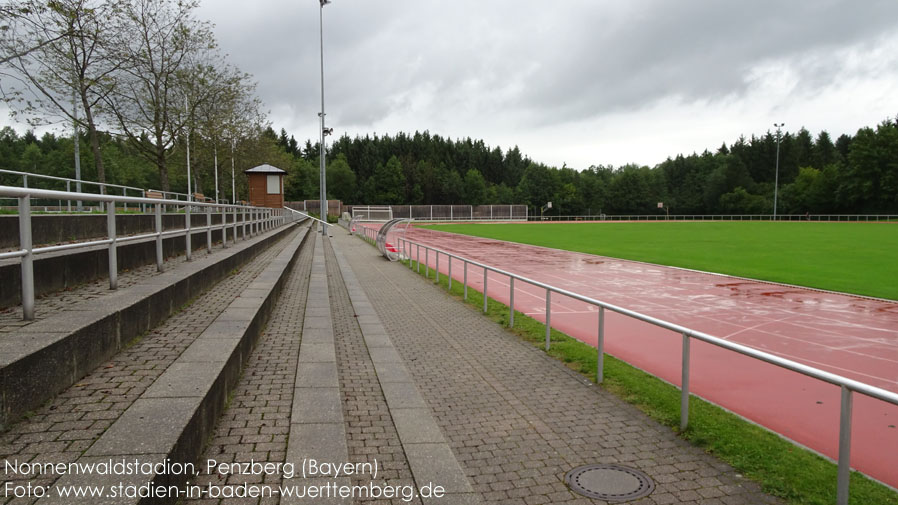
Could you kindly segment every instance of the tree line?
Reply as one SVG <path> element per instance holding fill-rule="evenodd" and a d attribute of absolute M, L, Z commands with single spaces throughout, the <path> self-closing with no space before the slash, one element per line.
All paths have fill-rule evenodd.
<path fill-rule="evenodd" d="M 830 213 L 898 213 L 898 120 L 886 120 L 875 127 L 860 128 L 854 136 L 843 134 L 834 141 L 825 130 L 813 137 L 804 127 L 795 133 L 783 132 L 778 141 L 774 131 L 761 136 L 741 137 L 727 147 L 725 143 L 715 150 L 672 157 L 654 167 L 635 165 L 595 165 L 581 171 L 565 166 L 556 169 L 528 158 L 516 146 L 505 151 L 470 138 L 454 140 L 425 132 L 391 135 L 342 136 L 327 148 L 327 196 L 349 203 L 380 204 L 527 204 L 535 213 L 549 201 L 554 204 L 548 215 L 621 214 L 772 214 L 774 209 L 774 187 L 777 181 L 777 150 L 779 146 L 779 169 L 776 202 L 779 214 Z M 282 128 L 279 135 L 270 129 L 265 134 L 294 159 L 288 170 L 287 198 L 293 200 L 318 198 L 319 145 L 307 140 L 302 146 Z"/>
<path fill-rule="evenodd" d="M 565 166 L 558 168 L 534 161 L 514 147 L 505 151 L 470 138 L 454 140 L 427 132 L 340 137 L 327 150 L 327 196 L 352 204 L 528 204 L 534 214 L 549 200 L 554 206 L 546 215 L 651 214 L 668 212 L 675 214 L 771 214 L 773 207 L 777 141 L 774 133 L 738 139 L 711 152 L 672 157 L 654 167 L 631 165 L 616 167 L 601 164 L 581 171 Z M 807 130 L 783 134 L 780 140 L 780 160 L 777 211 L 781 214 L 828 213 L 898 213 L 898 122 L 889 119 L 874 127 L 861 128 L 854 136 L 841 135 L 834 143 L 825 130 L 813 138 Z M 319 146 L 308 141 L 301 145 L 290 135 L 267 126 L 256 136 L 239 139 L 235 149 L 220 154 L 221 186 L 230 188 L 230 164 L 236 166 L 238 195 L 247 194 L 242 170 L 265 162 L 287 170 L 286 200 L 318 199 Z M 9 127 L 0 130 L 0 168 L 71 178 L 74 143 L 70 137 L 46 133 L 38 139 L 31 130 L 20 136 Z M 157 167 L 123 137 L 99 131 L 98 137 L 108 182 L 142 188 L 161 188 Z M 195 187 L 201 189 L 213 186 L 214 152 L 209 148 L 193 151 Z M 183 138 L 172 146 L 170 185 L 178 191 L 186 188 L 186 154 Z M 87 133 L 78 135 L 85 180 L 98 180 Z M 0 183 L 19 185 L 17 178 L 0 174 Z M 28 185 L 36 187 L 59 187 L 33 180 Z M 666 209 L 658 209 L 657 202 L 663 202 Z"/>
<path fill-rule="evenodd" d="M 132 165 L 126 168 L 116 167 L 120 176 L 135 182 L 148 182 L 166 191 L 188 184 L 177 159 L 206 161 L 192 178 L 190 186 L 215 190 L 205 179 L 212 168 L 224 169 L 231 150 L 251 144 L 253 149 L 265 149 L 261 136 L 266 122 L 250 76 L 228 63 L 219 51 L 210 24 L 195 17 L 197 0 L 21 0 L 0 5 L 0 74 L 4 82 L 0 94 L 16 118 L 35 126 L 64 123 L 72 126 L 87 142 L 70 141 L 74 159 L 80 164 L 82 146 L 88 149 L 90 166 L 85 172 L 100 182 L 112 182 L 106 159 L 127 160 Z M 39 148 L 47 156 L 55 141 L 66 144 L 62 139 L 44 136 L 39 144 L 25 134 L 23 143 L 33 148 L 26 149 L 31 165 L 36 167 Z M 15 132 L 4 131 L 4 143 L 10 148 L 16 143 Z M 155 174 L 143 173 L 151 166 Z"/>

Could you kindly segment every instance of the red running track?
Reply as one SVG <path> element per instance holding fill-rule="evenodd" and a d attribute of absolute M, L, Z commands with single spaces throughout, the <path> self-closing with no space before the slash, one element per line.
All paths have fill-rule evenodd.
<path fill-rule="evenodd" d="M 819 291 L 643 263 L 421 229 L 411 229 L 405 238 L 552 285 L 892 391 L 898 393 L 898 303 Z M 840 391 L 837 387 L 694 339 L 691 348 L 691 392 L 835 460 L 838 452 Z M 898 407 L 855 393 L 852 430 L 852 467 L 892 486 L 898 488 Z M 678 386 L 681 379 L 681 336 L 669 331 L 606 311 L 605 351 Z M 556 294 L 552 298 L 552 326 L 595 347 L 597 339 L 597 308 Z M 519 282 L 515 286 L 515 309 L 545 322 L 545 291 Z M 508 305 L 509 296 L 508 278 L 489 272 L 488 295 Z M 482 270 L 469 266 L 468 285 L 482 292 Z M 462 263 L 453 261 L 453 279 L 462 280 Z M 448 258 L 442 255 L 439 264 L 442 275 L 448 272 Z M 435 267 L 435 255 L 430 253 L 429 267 Z"/>

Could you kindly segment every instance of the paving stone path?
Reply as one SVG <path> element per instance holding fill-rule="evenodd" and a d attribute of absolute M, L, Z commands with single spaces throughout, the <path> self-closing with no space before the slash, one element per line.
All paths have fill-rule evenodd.
<path fill-rule="evenodd" d="M 617 463 L 642 470 L 655 480 L 656 488 L 650 496 L 631 503 L 650 504 L 740 504 L 779 503 L 761 492 L 757 485 L 740 477 L 731 467 L 681 440 L 630 405 L 589 383 L 540 351 L 526 344 L 400 264 L 385 262 L 371 246 L 339 230 L 334 239 L 354 271 L 468 477 L 485 501 L 509 504 L 576 503 L 604 503 L 573 494 L 562 481 L 566 472 L 577 466 L 594 463 Z"/>
<path fill-rule="evenodd" d="M 251 261 L 202 295 L 190 304 L 50 401 L 0 435 L 0 461 L 9 460 L 61 463 L 76 461 L 100 436 L 178 357 L 196 338 L 268 264 L 297 235 L 295 230 L 286 235 Z M 34 485 L 50 485 L 57 480 L 55 476 L 6 475 L 5 467 L 0 473 L 3 481 L 29 481 Z M 35 500 L 17 500 L 0 496 L 0 503 L 31 503 Z"/>

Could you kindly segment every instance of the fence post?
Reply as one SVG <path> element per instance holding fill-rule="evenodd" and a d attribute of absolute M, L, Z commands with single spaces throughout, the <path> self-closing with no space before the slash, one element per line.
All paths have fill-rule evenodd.
<path fill-rule="evenodd" d="M 468 265 L 467 260 L 463 260 L 463 299 L 466 300 L 467 298 L 468 285 L 467 284 L 467 267 Z"/>
<path fill-rule="evenodd" d="M 487 313 L 488 308 L 487 307 L 488 300 L 487 289 L 488 275 L 488 271 L 484 266 L 483 287 L 483 313 Z"/>
<path fill-rule="evenodd" d="M 189 198 L 185 206 L 185 248 L 186 260 L 190 261 L 192 257 L 191 236 L 191 218 L 190 203 Z"/>
<path fill-rule="evenodd" d="M 227 215 L 225 207 L 220 207 L 221 212 L 222 240 L 222 247 L 227 249 Z"/>
<path fill-rule="evenodd" d="M 448 254 L 448 289 L 451 293 L 452 283 L 452 256 Z"/>
<path fill-rule="evenodd" d="M 509 307 L 510 311 L 509 320 L 509 327 L 512 328 L 514 327 L 514 315 L 515 311 L 514 306 L 514 277 L 509 276 L 510 286 Z"/>
<path fill-rule="evenodd" d="M 420 274 L 420 244 L 416 244 L 416 261 L 417 273 Z"/>
<path fill-rule="evenodd" d="M 837 482 L 837 505 L 847 505 L 849 498 L 850 468 L 850 456 L 852 409 L 852 391 L 843 385 L 841 391 L 840 425 Z"/>
<path fill-rule="evenodd" d="M 681 396 L 681 411 L 680 430 L 683 431 L 688 427 L 689 405 L 689 379 L 690 357 L 690 337 L 683 333 L 682 348 L 682 361 Z"/>
<path fill-rule="evenodd" d="M 604 307 L 599 307 L 598 320 L 597 358 L 597 362 L 596 383 L 600 385 L 603 381 L 604 361 Z"/>
<path fill-rule="evenodd" d="M 111 241 L 108 247 L 109 284 L 111 290 L 117 290 L 117 261 L 116 238 L 115 205 L 115 201 L 110 201 L 107 206 L 107 227 L 108 237 Z"/>
<path fill-rule="evenodd" d="M 551 316 L 550 309 L 551 311 L 551 291 L 547 289 L 546 292 L 546 313 L 545 324 L 546 328 L 545 339 L 545 349 L 547 352 L 550 348 Z"/>
<path fill-rule="evenodd" d="M 163 229 L 162 224 L 162 206 L 159 204 L 155 204 L 155 208 L 154 212 L 155 216 L 156 244 L 155 243 L 156 251 L 157 272 L 163 272 L 163 240 L 162 233 Z"/>
<path fill-rule="evenodd" d="M 439 268 L 439 256 L 440 258 L 439 250 L 435 250 L 436 257 L 435 264 L 435 280 L 438 284 L 439 282 L 439 276 L 440 275 Z"/>
<path fill-rule="evenodd" d="M 19 198 L 19 225 L 20 247 L 25 251 L 25 255 L 21 258 L 21 274 L 23 313 L 23 319 L 29 321 L 34 319 L 35 305 L 35 297 L 33 267 L 31 215 L 30 206 L 30 194 Z"/>
<path fill-rule="evenodd" d="M 211 254 L 212 252 L 212 235 L 211 212 L 212 211 L 211 207 L 205 206 L 206 222 L 206 232 L 207 252 Z"/>
<path fill-rule="evenodd" d="M 122 196 L 128 197 L 127 196 L 126 192 L 127 190 L 126 188 L 122 188 Z M 124 201 L 123 204 L 123 210 L 126 211 L 127 211 L 127 201 Z"/>
<path fill-rule="evenodd" d="M 237 239 L 237 232 L 238 228 L 237 219 L 238 212 L 236 207 L 232 207 L 233 215 L 233 241 L 236 245 Z"/>
<path fill-rule="evenodd" d="M 429 247 L 425 246 L 425 278 L 429 278 Z"/>

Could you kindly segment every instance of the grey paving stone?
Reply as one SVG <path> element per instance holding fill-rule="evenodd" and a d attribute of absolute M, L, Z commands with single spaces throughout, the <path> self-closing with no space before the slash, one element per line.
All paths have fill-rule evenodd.
<path fill-rule="evenodd" d="M 220 362 L 197 363 L 193 362 L 175 362 L 143 393 L 142 398 L 175 398 L 186 397 L 201 398 L 205 396 L 221 373 L 224 363 Z"/>
<path fill-rule="evenodd" d="M 413 379 L 406 369 L 405 367 L 396 367 L 394 363 L 375 363 L 374 366 L 376 370 L 378 380 L 382 385 L 388 383 L 414 383 Z"/>
<path fill-rule="evenodd" d="M 434 420 L 432 416 L 429 408 L 391 408 L 390 412 L 402 442 L 414 444 L 421 443 L 444 443 L 446 442 L 439 427 Z"/>
<path fill-rule="evenodd" d="M 302 461 L 307 458 L 313 458 L 319 461 L 332 462 L 348 462 L 348 452 L 343 422 L 337 423 L 318 423 L 292 424 L 290 428 L 290 444 L 287 451 L 286 460 L 295 464 L 298 472 Z"/>
<path fill-rule="evenodd" d="M 381 363 L 403 363 L 402 358 L 393 346 L 388 347 L 373 347 L 369 349 L 372 361 L 376 364 Z"/>
<path fill-rule="evenodd" d="M 291 424 L 306 423 L 342 423 L 342 411 L 339 388 L 319 388 L 296 388 L 291 418 Z"/>
<path fill-rule="evenodd" d="M 89 456 L 147 454 L 167 454 L 171 451 L 181 434 L 182 430 L 196 413 L 197 403 L 194 398 L 142 398 L 135 401 L 85 454 Z"/>
<path fill-rule="evenodd" d="M 428 409 L 427 405 L 423 400 L 414 383 L 398 382 L 388 382 L 381 384 L 384 395 L 391 410 L 396 409 Z"/>
<path fill-rule="evenodd" d="M 412 466 L 419 486 L 431 483 L 442 486 L 448 493 L 472 493 L 473 489 L 459 465 L 448 444 L 441 443 L 404 444 L 407 456 Z"/>
<path fill-rule="evenodd" d="M 215 362 L 225 362 L 229 360 L 240 338 L 223 338 L 197 338 L 183 353 L 179 359 L 183 362 L 194 362 L 198 363 Z"/>
<path fill-rule="evenodd" d="M 335 362 L 326 362 L 322 363 L 314 362 L 300 362 L 297 369 L 296 384 L 296 388 L 339 388 L 339 382 L 337 366 Z"/>
<path fill-rule="evenodd" d="M 336 358 L 331 336 L 331 343 L 309 343 L 304 340 L 301 344 L 300 354 L 299 358 L 300 362 L 335 362 Z"/>

